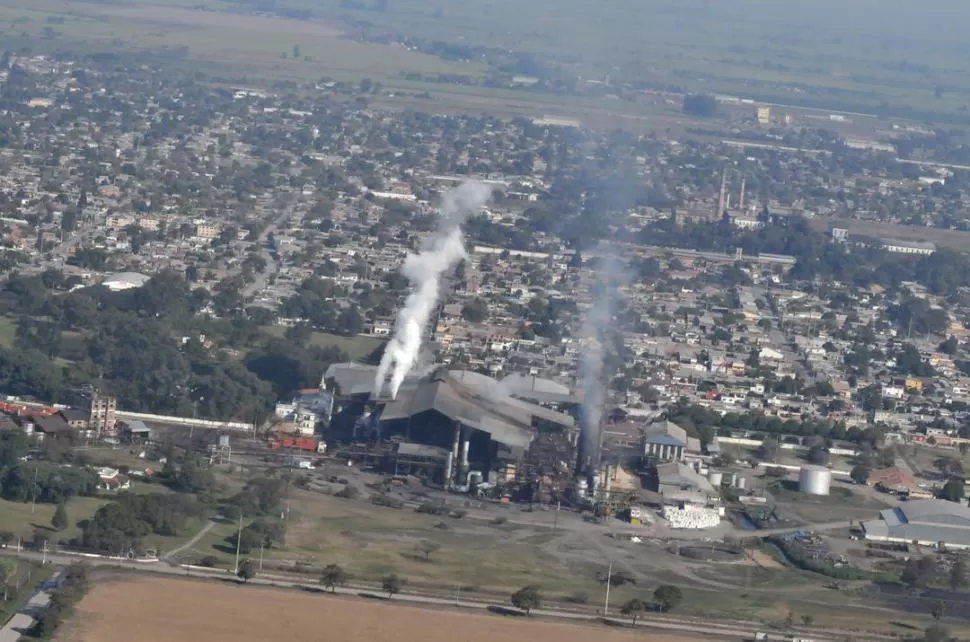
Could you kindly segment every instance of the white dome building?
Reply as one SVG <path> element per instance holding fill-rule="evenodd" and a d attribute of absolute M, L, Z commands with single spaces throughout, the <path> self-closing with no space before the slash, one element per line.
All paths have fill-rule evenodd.
<path fill-rule="evenodd" d="M 100 284 L 111 291 L 116 292 L 140 287 L 148 281 L 150 277 L 139 273 L 131 272 L 122 272 L 107 276 Z"/>

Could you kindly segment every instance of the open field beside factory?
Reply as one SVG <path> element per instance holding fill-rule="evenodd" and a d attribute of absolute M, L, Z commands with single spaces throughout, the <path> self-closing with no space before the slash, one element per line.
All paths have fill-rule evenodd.
<path fill-rule="evenodd" d="M 98 582 L 78 606 L 61 639 L 71 642 L 125 642 L 135 639 L 145 642 L 168 642 L 179 639 L 201 642 L 260 642 L 271 639 L 319 639 L 322 634 L 328 639 L 376 642 L 423 642 L 455 637 L 472 642 L 499 642 L 524 639 L 539 641 L 578 642 L 592 635 L 609 642 L 686 642 L 697 638 L 648 634 L 542 621 L 398 605 L 385 601 L 358 599 L 221 583 L 151 578 L 139 578 Z"/>
<path fill-rule="evenodd" d="M 310 345 L 326 348 L 334 347 L 344 351 L 351 361 L 359 361 L 374 353 L 385 341 L 376 337 L 359 335 L 350 337 L 336 334 L 314 331 L 309 341 Z M 269 326 L 264 329 L 267 334 L 277 337 L 282 337 L 286 329 L 280 326 Z"/>

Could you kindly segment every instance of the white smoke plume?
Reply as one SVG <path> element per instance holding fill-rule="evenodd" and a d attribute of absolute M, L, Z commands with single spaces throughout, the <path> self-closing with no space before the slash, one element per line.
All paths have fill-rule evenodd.
<path fill-rule="evenodd" d="M 466 257 L 461 224 L 488 201 L 491 191 L 485 184 L 470 181 L 442 194 L 441 221 L 437 231 L 417 254 L 408 254 L 401 268 L 402 272 L 411 282 L 411 291 L 398 315 L 393 336 L 386 348 L 375 377 L 374 390 L 376 396 L 380 394 L 390 372 L 390 396 L 395 398 L 405 378 L 415 365 L 419 356 L 423 337 L 439 297 L 442 277 Z"/>
<path fill-rule="evenodd" d="M 606 388 L 604 365 L 606 351 L 605 342 L 609 340 L 608 333 L 611 327 L 617 304 L 619 283 L 626 280 L 623 266 L 604 250 L 598 258 L 598 270 L 604 278 L 601 282 L 602 287 L 594 291 L 593 303 L 584 318 L 583 337 L 587 344 L 583 348 L 580 365 L 580 382 L 583 393 L 580 430 L 580 472 L 589 467 L 597 468 L 599 464 L 601 445 L 602 418 L 605 404 Z"/>

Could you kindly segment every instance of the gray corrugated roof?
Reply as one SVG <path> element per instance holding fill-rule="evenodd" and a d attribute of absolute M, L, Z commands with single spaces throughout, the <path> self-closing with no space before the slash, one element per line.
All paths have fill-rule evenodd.
<path fill-rule="evenodd" d="M 901 541 L 942 542 L 957 546 L 970 547 L 970 508 L 962 504 L 934 499 L 910 501 L 897 507 L 883 510 L 880 514 L 881 519 L 863 522 L 863 527 L 868 537 L 879 538 L 888 538 Z"/>
<path fill-rule="evenodd" d="M 906 521 L 911 524 L 916 523 L 938 525 L 950 525 L 965 528 L 970 528 L 970 509 L 964 504 L 935 499 L 910 501 L 899 507 Z"/>
<path fill-rule="evenodd" d="M 380 417 L 383 421 L 392 421 L 407 418 L 433 409 L 452 419 L 472 428 L 489 433 L 493 440 L 515 447 L 524 448 L 531 442 L 534 432 L 532 425 L 534 417 L 571 427 L 576 421 L 570 416 L 505 396 L 492 385 L 482 381 L 487 378 L 482 375 L 470 376 L 442 371 L 438 371 L 409 390 L 402 389 L 397 398 L 386 402 Z"/>
<path fill-rule="evenodd" d="M 670 463 L 660 464 L 656 467 L 658 481 L 660 485 L 676 486 L 689 486 L 704 492 L 712 493 L 714 490 L 708 479 L 696 472 L 691 467 L 679 462 L 668 462 Z"/>

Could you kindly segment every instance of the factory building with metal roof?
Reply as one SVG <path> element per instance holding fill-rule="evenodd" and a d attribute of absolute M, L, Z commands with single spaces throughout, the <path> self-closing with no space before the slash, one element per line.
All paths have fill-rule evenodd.
<path fill-rule="evenodd" d="M 862 522 L 862 527 L 867 540 L 900 543 L 917 543 L 923 546 L 943 546 L 953 549 L 970 549 L 970 509 L 964 504 L 935 499 L 926 499 L 907 502 L 880 512 L 880 519 Z"/>

